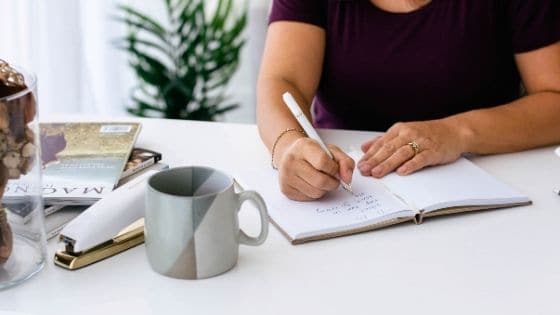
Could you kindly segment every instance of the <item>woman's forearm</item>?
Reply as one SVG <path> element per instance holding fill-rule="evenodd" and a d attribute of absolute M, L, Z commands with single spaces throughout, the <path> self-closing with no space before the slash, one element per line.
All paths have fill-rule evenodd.
<path fill-rule="evenodd" d="M 466 152 L 478 154 L 490 154 L 511 152 L 560 143 L 560 92 L 541 92 L 527 96 L 508 104 L 496 107 L 471 111 L 448 117 L 445 120 L 458 128 Z"/>
<path fill-rule="evenodd" d="M 269 26 L 263 59 L 260 71 L 257 90 L 257 120 L 260 134 L 263 141 L 270 151 L 278 138 L 284 131 L 290 128 L 299 128 L 297 121 L 292 115 L 282 99 L 283 93 L 290 92 L 302 107 L 302 111 L 310 118 L 310 104 L 319 84 L 322 69 L 326 37 L 325 30 L 320 27 L 303 23 L 284 21 L 273 23 Z M 275 148 L 275 159 L 282 156 L 285 148 L 303 136 L 297 132 L 287 132 L 280 138 Z"/>
<path fill-rule="evenodd" d="M 282 132 L 290 128 L 300 128 L 298 123 L 282 100 L 282 94 L 287 91 L 291 93 L 302 107 L 302 111 L 310 118 L 310 106 L 304 106 L 310 104 L 311 100 L 306 99 L 298 89 L 293 84 L 286 80 L 279 78 L 260 78 L 257 94 L 257 120 L 259 132 L 262 139 L 267 148 L 271 150 L 274 143 Z M 287 146 L 297 139 L 303 136 L 300 132 L 290 132 L 283 135 L 276 145 L 275 152 L 275 158 L 280 157 Z"/>

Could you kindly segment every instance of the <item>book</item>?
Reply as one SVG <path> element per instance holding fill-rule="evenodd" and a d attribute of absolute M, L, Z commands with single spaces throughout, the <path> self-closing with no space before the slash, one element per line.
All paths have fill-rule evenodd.
<path fill-rule="evenodd" d="M 8 218 L 10 222 L 14 222 L 18 224 L 26 224 L 31 220 L 34 209 L 37 209 L 38 204 L 28 200 L 24 200 L 21 202 L 8 204 L 2 203 L 2 207 L 6 209 L 8 214 Z"/>
<path fill-rule="evenodd" d="M 131 154 L 119 181 L 118 186 L 138 175 L 144 171 L 155 169 L 159 170 L 168 168 L 168 164 L 158 163 L 162 157 L 161 153 L 140 148 L 134 148 Z M 22 224 L 29 222 L 32 212 L 34 208 L 32 202 L 23 200 L 22 202 L 7 204 L 3 204 L 1 205 L 9 210 L 10 220 Z M 45 217 L 65 207 L 65 204 L 57 204 L 44 207 L 44 213 Z"/>
<path fill-rule="evenodd" d="M 50 239 L 58 235 L 58 234 L 66 224 L 79 215 L 88 207 L 86 206 L 62 206 L 54 205 L 56 206 L 45 207 L 44 210 L 47 216 L 45 219 L 45 232 L 48 240 Z M 33 207 L 38 205 L 30 202 L 25 203 L 19 203 L 14 207 L 13 203 L 8 209 L 8 219 L 14 231 L 25 231 L 25 224 L 35 224 L 31 221 L 34 216 Z M 22 208 L 26 208 L 23 213 L 17 211 Z M 31 210 L 27 210 L 29 207 Z"/>
<path fill-rule="evenodd" d="M 150 166 L 159 162 L 162 158 L 162 154 L 158 152 L 141 148 L 134 148 L 131 153 L 129 158 L 125 166 L 124 170 L 121 174 L 120 179 L 121 180 L 136 173 L 141 171 Z"/>
<path fill-rule="evenodd" d="M 159 162 L 152 165 L 148 166 L 137 172 L 133 174 L 121 179 L 118 183 L 117 187 L 121 186 L 132 180 L 133 180 L 137 177 L 140 176 L 146 172 L 153 170 L 162 171 L 160 170 L 168 169 L 170 165 L 160 162 Z"/>
<path fill-rule="evenodd" d="M 267 205 L 271 221 L 292 244 L 297 244 L 373 230 L 388 226 L 405 222 L 420 224 L 428 217 L 483 210 L 526 205 L 532 203 L 528 197 L 505 184 L 463 157 L 454 163 L 427 168 L 407 176 L 400 176 L 394 173 L 380 179 L 365 177 L 356 170 L 352 184 L 353 194 L 340 188 L 326 195 L 323 199 L 309 202 L 298 202 L 290 200 L 281 193 L 276 172 L 270 170 L 258 172 L 244 172 L 245 176 L 237 177 L 244 188 L 258 188 L 258 192 L 262 195 Z M 357 161 L 360 153 L 350 153 Z"/>
<path fill-rule="evenodd" d="M 14 222 L 18 224 L 26 224 L 32 219 L 34 208 L 35 210 L 38 205 L 39 204 L 28 201 L 23 201 L 25 202 L 6 204 L 1 205 L 8 210 L 8 217 L 10 222 Z M 44 207 L 44 216 L 47 216 L 65 207 L 62 205 L 53 205 Z"/>
<path fill-rule="evenodd" d="M 60 231 L 64 228 L 65 225 L 78 216 L 89 207 L 87 206 L 65 206 L 58 209 L 54 212 L 49 215 L 45 218 L 45 229 L 47 240 L 53 238 L 59 235 Z"/>
<path fill-rule="evenodd" d="M 42 193 L 45 204 L 59 204 L 90 205 L 114 189 L 120 178 L 126 162 L 129 157 L 141 127 L 140 123 L 133 122 L 119 123 L 77 122 L 73 123 L 40 123 L 40 139 L 42 150 Z M 20 179 L 8 182 L 3 200 L 4 204 L 16 202 L 27 194 L 37 189 L 31 180 L 24 176 Z"/>
<path fill-rule="evenodd" d="M 47 239 L 56 238 L 65 225 L 78 216 L 90 206 L 84 205 L 71 205 L 57 204 L 44 207 L 45 223 L 45 230 Z M 130 173 L 120 180 L 117 186 L 122 185 L 147 171 L 154 170 L 160 170 L 167 169 L 169 165 L 159 162 L 161 158 L 160 153 L 144 149 L 133 149 L 138 153 L 130 155 L 129 162 L 138 158 L 138 155 L 142 155 L 143 162 L 139 164 L 138 161 L 134 161 L 133 165 L 129 166 Z M 11 224 L 24 225 L 30 222 L 33 215 L 33 211 L 37 205 L 30 201 L 24 201 L 16 203 L 2 204 L 8 211 L 8 218 Z M 150 165 L 145 163 L 147 155 L 155 163 Z"/>

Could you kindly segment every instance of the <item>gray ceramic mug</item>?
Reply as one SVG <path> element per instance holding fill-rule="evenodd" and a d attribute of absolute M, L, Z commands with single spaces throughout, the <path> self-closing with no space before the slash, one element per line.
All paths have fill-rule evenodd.
<path fill-rule="evenodd" d="M 268 233 L 268 217 L 265 203 L 259 194 L 253 191 L 245 191 L 235 194 L 233 178 L 220 171 L 206 167 L 182 167 L 162 171 L 151 176 L 148 181 L 146 199 L 145 230 L 145 240 L 147 256 L 152 269 L 161 274 L 175 278 L 192 279 L 208 278 L 228 271 L 237 264 L 239 244 L 257 246 L 264 242 Z M 239 227 L 238 212 L 242 203 L 248 200 L 252 200 L 260 212 L 261 228 L 260 235 L 255 238 L 247 236 Z"/>

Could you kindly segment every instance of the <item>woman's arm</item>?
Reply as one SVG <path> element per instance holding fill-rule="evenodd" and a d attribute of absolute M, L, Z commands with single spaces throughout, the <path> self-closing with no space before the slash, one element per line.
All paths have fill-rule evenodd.
<path fill-rule="evenodd" d="M 534 51 L 516 55 L 517 64 L 527 91 L 528 95 L 508 104 L 487 109 L 474 110 L 438 120 L 421 122 L 399 123 L 390 128 L 384 136 L 365 143 L 361 148 L 366 153 L 358 165 L 362 174 L 382 177 L 395 170 L 402 175 L 409 174 L 427 166 L 446 163 L 456 160 L 463 153 L 489 154 L 519 151 L 560 142 L 560 42 Z M 418 142 L 422 151 L 416 155 L 408 144 L 412 141 Z"/>
<path fill-rule="evenodd" d="M 325 44 L 325 32 L 322 28 L 308 24 L 293 22 L 277 22 L 271 24 L 269 28 L 257 88 L 257 120 L 261 137 L 265 144 L 270 150 L 277 136 L 287 128 L 300 126 L 282 101 L 282 94 L 287 91 L 291 92 L 301 106 L 304 113 L 311 119 L 310 106 L 317 89 L 321 75 Z M 279 157 L 289 143 L 288 139 L 299 137 L 296 133 L 282 137 L 276 148 L 275 152 Z"/>
<path fill-rule="evenodd" d="M 460 114 L 449 119 L 466 129 L 465 150 L 472 153 L 485 154 L 500 153 L 518 151 L 560 142 L 560 43 L 537 50 L 516 55 L 516 61 L 528 95 L 512 103 L 494 108 L 478 110 Z"/>
<path fill-rule="evenodd" d="M 258 84 L 257 99 L 257 120 L 261 138 L 271 152 L 275 143 L 273 155 L 273 162 L 279 169 L 280 186 L 284 194 L 294 200 L 311 200 L 319 198 L 338 187 L 340 178 L 349 184 L 351 180 L 354 163 L 346 154 L 334 146 L 330 147 L 336 161 L 331 160 L 321 149 L 317 143 L 298 132 L 283 132 L 290 128 L 300 129 L 299 125 L 282 100 L 282 94 L 288 91 L 295 97 L 305 114 L 311 120 L 310 107 L 320 81 L 325 47 L 325 32 L 322 28 L 308 24 L 293 22 L 274 22 L 269 28 Z"/>

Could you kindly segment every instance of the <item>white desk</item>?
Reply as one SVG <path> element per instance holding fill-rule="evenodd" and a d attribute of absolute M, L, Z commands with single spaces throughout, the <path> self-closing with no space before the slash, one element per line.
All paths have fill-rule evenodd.
<path fill-rule="evenodd" d="M 273 226 L 266 244 L 260 247 L 241 247 L 238 265 L 231 271 L 221 276 L 202 281 L 188 281 L 171 279 L 152 272 L 145 257 L 145 249 L 143 245 L 81 270 L 67 271 L 54 266 L 51 259 L 43 272 L 23 285 L 0 293 L 0 309 L 36 314 L 353 314 L 560 314 L 560 198 L 552 193 L 553 186 L 560 185 L 560 159 L 554 155 L 553 147 L 515 154 L 476 158 L 475 162 L 499 178 L 529 195 L 534 202 L 532 206 L 431 219 L 421 225 L 406 224 L 368 233 L 301 245 L 293 247 Z M 240 166 L 269 167 L 269 157 L 259 140 L 255 126 L 154 120 L 143 120 L 143 129 L 138 145 L 164 152 L 164 160 L 171 165 L 202 164 L 233 171 Z M 373 134 L 364 132 L 326 131 L 322 133 L 328 141 L 346 147 L 357 146 Z M 248 209 L 241 212 L 242 226 L 255 234 L 258 229 L 257 215 Z M 49 245 L 49 257 L 53 255 L 57 245 L 52 240 Z"/>

